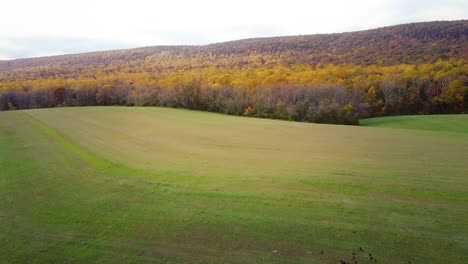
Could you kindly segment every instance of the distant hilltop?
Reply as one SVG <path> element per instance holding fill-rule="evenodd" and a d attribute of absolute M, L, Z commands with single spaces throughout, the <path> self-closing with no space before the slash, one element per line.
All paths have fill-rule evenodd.
<path fill-rule="evenodd" d="M 361 31 L 341 33 L 259 38 L 248 39 L 198 46 L 159 46 L 87 53 L 5 61 L 0 61 L 0 69 L 4 70 L 28 67 L 53 66 L 94 67 L 132 63 L 137 63 L 148 60 L 165 65 L 170 61 L 181 60 L 184 67 L 194 65 L 194 61 L 206 61 L 211 66 L 225 67 L 227 58 L 233 66 L 242 67 L 248 66 L 252 59 L 259 60 L 262 64 L 275 63 L 280 63 L 284 65 L 303 64 L 313 65 L 321 64 L 391 65 L 402 64 L 432 63 L 440 59 L 468 59 L 468 20 L 440 21 L 405 24 Z M 170 65 L 171 69 L 182 65 Z M 184 60 L 192 60 L 184 64 Z"/>

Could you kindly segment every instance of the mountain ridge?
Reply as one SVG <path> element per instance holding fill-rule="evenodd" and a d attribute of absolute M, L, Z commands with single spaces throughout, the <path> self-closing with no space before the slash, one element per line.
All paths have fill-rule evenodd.
<path fill-rule="evenodd" d="M 438 21 L 410 23 L 357 31 L 338 33 L 251 38 L 201 45 L 163 45 L 81 53 L 0 61 L 0 69 L 6 70 L 27 67 L 36 67 L 60 64 L 69 60 L 81 64 L 91 60 L 91 64 L 103 64 L 108 65 L 116 61 L 144 60 L 152 56 L 157 56 L 162 53 L 169 53 L 169 59 L 211 56 L 221 57 L 232 56 L 268 55 L 276 57 L 287 56 L 291 57 L 282 61 L 288 65 L 300 63 L 305 64 L 349 64 L 368 65 L 375 64 L 392 65 L 404 63 L 412 64 L 419 63 L 429 63 L 441 59 L 461 58 L 468 59 L 468 50 L 465 43 L 468 42 L 468 20 L 457 20 L 453 21 Z M 162 60 L 161 58 L 156 58 L 156 62 Z"/>

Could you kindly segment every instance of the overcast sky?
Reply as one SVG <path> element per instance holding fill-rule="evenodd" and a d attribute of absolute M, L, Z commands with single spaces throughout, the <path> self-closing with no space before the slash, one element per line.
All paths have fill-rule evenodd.
<path fill-rule="evenodd" d="M 325 0 L 321 1 L 307 0 L 288 0 L 284 1 L 262 0 L 168 0 L 164 1 L 148 0 L 24 0 L 1 0 L 0 11 L 0 59 L 20 58 L 144 46 L 183 44 L 205 44 L 245 38 L 285 35 L 344 32 L 411 22 L 468 19 L 468 0 Z"/>

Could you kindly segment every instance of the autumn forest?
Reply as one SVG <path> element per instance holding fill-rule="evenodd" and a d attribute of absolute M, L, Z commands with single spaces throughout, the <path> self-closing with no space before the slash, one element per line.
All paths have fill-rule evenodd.
<path fill-rule="evenodd" d="M 163 46 L 7 61 L 0 61 L 0 110 L 7 110 L 69 106 L 113 105 L 135 106 L 161 106 L 217 112 L 226 114 L 322 123 L 359 124 L 360 118 L 395 115 L 468 113 L 468 53 L 466 46 L 468 31 L 468 21 L 417 23 L 349 33 L 241 40 L 203 46 Z"/>

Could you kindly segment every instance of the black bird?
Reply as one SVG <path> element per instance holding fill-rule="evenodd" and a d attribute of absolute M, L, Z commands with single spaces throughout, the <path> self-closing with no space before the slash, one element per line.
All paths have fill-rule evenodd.
<path fill-rule="evenodd" d="M 361 246 L 359 249 L 359 251 L 364 252 Z"/>
<path fill-rule="evenodd" d="M 325 254 L 324 253 L 323 248 L 321 251 L 321 255 Z"/>

